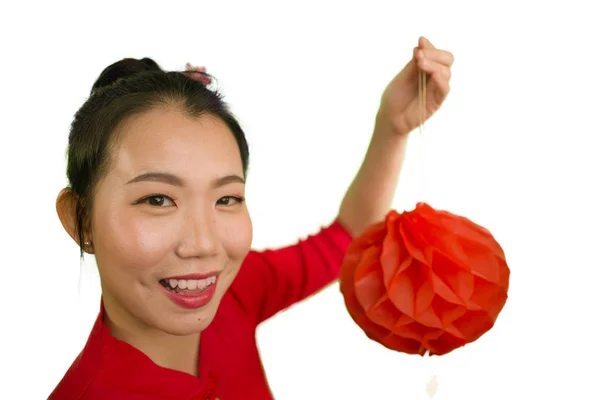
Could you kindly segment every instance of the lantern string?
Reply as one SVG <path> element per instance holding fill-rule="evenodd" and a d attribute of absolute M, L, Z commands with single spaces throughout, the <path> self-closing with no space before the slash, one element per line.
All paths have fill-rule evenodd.
<path fill-rule="evenodd" d="M 426 196 L 425 190 L 426 188 L 425 157 L 425 139 L 424 135 L 425 127 L 425 121 L 427 117 L 427 101 L 426 97 L 427 83 L 427 75 L 423 70 L 419 69 L 418 72 L 418 107 L 420 116 L 419 127 L 419 183 L 418 201 L 424 201 Z"/>
<path fill-rule="evenodd" d="M 419 129 L 419 173 L 420 177 L 419 182 L 419 201 L 424 201 L 426 196 L 425 189 L 426 174 L 425 173 L 425 140 L 424 136 L 425 126 L 425 121 L 427 117 L 427 100 L 426 96 L 427 86 L 427 74 L 419 68 L 418 73 L 418 105 L 420 118 Z M 427 367 L 426 376 L 426 394 L 428 399 L 433 399 L 437 392 L 438 386 L 438 380 L 433 363 L 433 359 L 428 348 L 423 355 Z"/>

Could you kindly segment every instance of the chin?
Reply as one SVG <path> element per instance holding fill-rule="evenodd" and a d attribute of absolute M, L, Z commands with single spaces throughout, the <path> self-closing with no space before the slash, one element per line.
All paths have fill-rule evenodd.
<path fill-rule="evenodd" d="M 186 336 L 200 333 L 211 324 L 215 316 L 217 308 L 210 304 L 205 310 L 201 310 L 187 314 L 176 314 L 169 316 L 171 317 L 160 318 L 160 323 L 156 325 L 157 328 L 168 334 L 178 336 Z"/>

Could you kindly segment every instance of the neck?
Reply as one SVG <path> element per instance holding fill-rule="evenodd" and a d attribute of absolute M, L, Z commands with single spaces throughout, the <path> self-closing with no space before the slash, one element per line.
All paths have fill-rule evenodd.
<path fill-rule="evenodd" d="M 109 329 L 112 336 L 134 347 L 146 355 L 158 366 L 187 373 L 197 377 L 198 373 L 199 346 L 200 342 L 200 333 L 186 336 L 179 336 L 173 335 L 147 325 L 128 313 L 108 298 L 103 298 L 104 311 L 104 322 Z"/>

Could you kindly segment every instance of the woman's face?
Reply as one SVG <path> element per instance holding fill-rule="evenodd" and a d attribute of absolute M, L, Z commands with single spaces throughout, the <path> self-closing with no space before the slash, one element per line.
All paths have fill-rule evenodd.
<path fill-rule="evenodd" d="M 251 245 L 252 225 L 243 197 L 245 193 L 244 175 L 239 149 L 232 133 L 222 121 L 209 115 L 194 120 L 174 108 L 159 108 L 129 119 L 120 127 L 109 170 L 96 188 L 91 218 L 91 237 L 101 279 L 105 306 L 121 319 L 176 335 L 192 334 L 203 330 L 213 319 L 223 295 L 232 283 Z"/>

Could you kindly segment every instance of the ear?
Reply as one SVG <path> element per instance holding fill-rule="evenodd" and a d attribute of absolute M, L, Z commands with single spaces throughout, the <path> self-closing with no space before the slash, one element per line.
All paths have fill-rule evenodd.
<path fill-rule="evenodd" d="M 77 224 L 77 215 L 76 211 L 77 201 L 77 196 L 68 187 L 59 192 L 56 202 L 56 210 L 59 218 L 65 230 L 69 235 L 79 246 L 83 247 L 84 251 L 91 254 L 93 253 L 93 245 L 91 239 L 88 234 L 84 231 L 84 239 L 86 243 L 80 243 Z"/>

